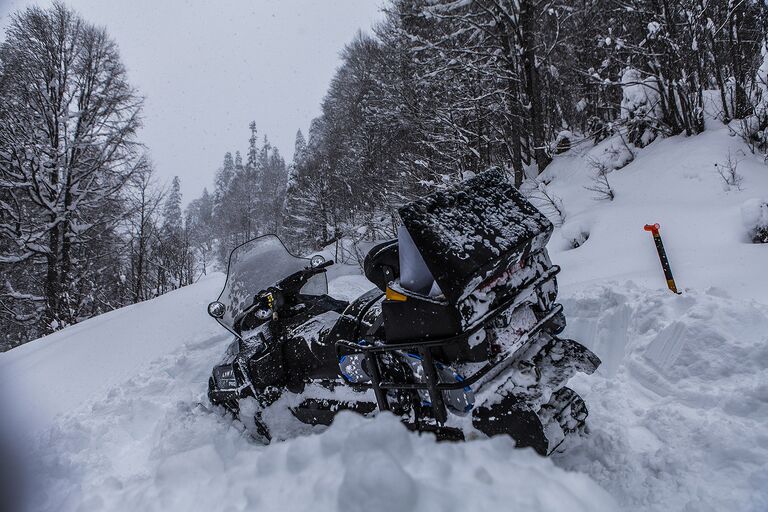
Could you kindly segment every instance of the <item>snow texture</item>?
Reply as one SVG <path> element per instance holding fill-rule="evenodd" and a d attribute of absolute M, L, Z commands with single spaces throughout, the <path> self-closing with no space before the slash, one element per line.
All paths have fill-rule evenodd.
<path fill-rule="evenodd" d="M 575 148 L 556 157 L 543 176 L 570 210 L 566 224 L 554 232 L 549 255 L 560 267 L 560 296 L 569 325 L 564 334 L 588 345 L 604 362 L 595 375 L 574 377 L 570 384 L 588 404 L 590 436 L 566 452 L 544 460 L 529 450 L 513 450 L 509 439 L 471 440 L 463 444 L 443 443 L 407 431 L 390 416 L 372 420 L 345 414 L 328 430 L 305 428 L 309 435 L 263 447 L 250 438 L 246 426 L 207 404 L 205 393 L 209 373 L 231 339 L 205 312 L 206 303 L 217 296 L 224 279 L 220 274 L 154 300 L 109 313 L 0 354 L 0 388 L 4 427 L 26 464 L 32 511 L 226 510 L 579 510 L 704 512 L 730 510 L 758 512 L 768 510 L 768 310 L 767 245 L 747 243 L 740 211 L 746 200 L 763 196 L 768 187 L 764 163 L 721 125 L 709 122 L 703 135 L 658 140 L 638 152 L 633 162 L 611 174 L 616 200 L 597 203 L 582 189 L 591 177 L 590 157 L 600 158 L 610 139 L 593 148 Z M 352 298 L 372 286 L 351 267 L 337 266 L 330 271 L 332 294 Z M 710 168 L 730 151 L 741 155 L 742 190 L 724 191 Z M 657 222 L 682 296 L 667 291 L 653 243 L 643 224 Z M 590 237 L 576 249 L 564 239 L 584 227 Z M 286 435 L 296 425 L 286 422 Z"/>
<path fill-rule="evenodd" d="M 768 336 L 768 307 L 758 303 L 728 298 L 722 290 L 688 291 L 681 298 L 663 290 L 653 293 L 630 282 L 599 285 L 576 294 L 563 302 L 570 322 L 564 334 L 586 342 L 603 359 L 603 368 L 591 378 L 575 377 L 570 385 L 584 398 L 590 410 L 591 436 L 555 460 L 561 467 L 587 472 L 615 497 L 626 510 L 678 510 L 682 511 L 765 510 L 768 503 Z"/>
<path fill-rule="evenodd" d="M 177 346 L 105 393 L 82 388 L 76 395 L 84 402 L 61 416 L 35 425 L 42 428 L 31 447 L 32 487 L 46 491 L 32 494 L 33 510 L 288 510 L 401 511 L 462 510 L 472 506 L 481 510 L 501 509 L 513 502 L 531 511 L 557 511 L 566 502 L 576 511 L 613 511 L 615 501 L 586 475 L 563 470 L 529 450 L 515 450 L 509 438 L 480 440 L 465 444 L 437 443 L 431 435 L 417 436 L 403 427 L 395 417 L 383 415 L 371 421 L 350 413 L 341 415 L 328 431 L 262 447 L 251 439 L 244 425 L 217 409 L 210 409 L 204 397 L 205 383 L 212 364 L 230 340 L 224 335 L 188 342 L 184 331 L 172 338 Z M 205 296 L 214 293 L 211 284 L 222 284 L 220 275 L 206 283 L 174 292 L 176 301 L 157 299 L 146 304 L 159 312 L 172 313 L 174 302 L 184 304 L 200 299 L 199 311 L 204 311 Z M 114 338 L 100 336 L 110 332 L 110 322 L 89 321 L 80 324 L 105 345 L 115 346 Z M 146 311 L 122 311 L 135 323 L 122 329 L 125 336 L 135 334 Z M 25 357 L 14 357 L 15 349 L 4 356 L 6 365 L 22 366 Z M 57 345 L 47 338 L 28 345 L 48 349 Z M 56 363 L 49 361 L 26 369 L 42 371 Z M 198 328 L 212 322 L 201 315 L 201 321 L 188 322 Z M 140 340 L 142 347 L 156 341 L 149 335 Z"/>

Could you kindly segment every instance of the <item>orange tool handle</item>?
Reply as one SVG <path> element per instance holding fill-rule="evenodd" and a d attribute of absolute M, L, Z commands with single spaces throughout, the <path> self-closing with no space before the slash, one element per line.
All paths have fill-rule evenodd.
<path fill-rule="evenodd" d="M 678 291 L 672 273 L 671 269 L 663 244 L 659 231 L 660 225 L 657 223 L 653 224 L 647 224 L 644 226 L 644 230 L 652 233 L 659 258 L 668 287 L 673 293 L 679 294 L 682 293 Z"/>
<path fill-rule="evenodd" d="M 651 232 L 655 236 L 659 234 L 659 231 L 660 225 L 657 223 L 653 224 L 647 224 L 644 226 L 644 230 L 647 231 Z"/>

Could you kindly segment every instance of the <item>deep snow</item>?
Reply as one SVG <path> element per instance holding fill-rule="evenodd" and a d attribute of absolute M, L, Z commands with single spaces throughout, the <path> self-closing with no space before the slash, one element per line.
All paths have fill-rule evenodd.
<path fill-rule="evenodd" d="M 608 176 L 617 193 L 615 202 L 598 202 L 582 187 L 589 184 L 589 157 L 605 158 L 613 140 L 589 148 L 581 146 L 556 158 L 545 174 L 550 190 L 562 198 L 567 217 L 550 242 L 552 261 L 562 266 L 560 295 L 569 323 L 566 334 L 590 346 L 605 362 L 596 375 L 571 380 L 590 408 L 590 436 L 567 453 L 544 460 L 529 450 L 514 450 L 505 438 L 448 445 L 409 433 L 389 416 L 368 420 L 345 414 L 327 431 L 263 447 L 251 441 L 241 424 L 208 407 L 205 392 L 208 373 L 228 342 L 228 336 L 205 313 L 205 304 L 216 297 L 224 279 L 220 274 L 157 299 L 99 317 L 0 355 L 0 390 L 17 446 L 31 439 L 22 456 L 30 465 L 33 509 L 40 510 L 452 510 L 642 510 L 667 511 L 768 510 L 768 245 L 748 244 L 740 213 L 744 201 L 768 195 L 768 167 L 723 127 L 714 124 L 700 137 L 661 139 L 638 152 L 633 162 Z M 667 292 L 651 237 L 641 226 L 658 221 L 682 296 Z M 369 287 L 351 266 L 332 269 L 332 293 L 350 299 Z M 740 160 L 741 189 L 725 190 L 713 163 L 725 161 L 729 152 Z M 585 244 L 571 250 L 568 240 L 588 232 Z"/>

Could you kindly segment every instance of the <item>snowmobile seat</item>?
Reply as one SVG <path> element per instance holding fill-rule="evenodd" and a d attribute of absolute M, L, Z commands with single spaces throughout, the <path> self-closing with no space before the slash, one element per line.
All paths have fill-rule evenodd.
<path fill-rule="evenodd" d="M 382 303 L 382 308 L 387 343 L 396 343 L 406 341 L 424 340 L 425 341 L 457 335 L 461 332 L 461 322 L 457 309 L 443 297 L 434 297 L 405 288 L 399 280 L 390 283 L 387 292 L 387 298 Z"/>
<path fill-rule="evenodd" d="M 363 266 L 366 278 L 383 292 L 386 290 L 388 284 L 399 277 L 400 273 L 398 241 L 394 239 L 377 245 L 370 249 L 365 258 Z"/>

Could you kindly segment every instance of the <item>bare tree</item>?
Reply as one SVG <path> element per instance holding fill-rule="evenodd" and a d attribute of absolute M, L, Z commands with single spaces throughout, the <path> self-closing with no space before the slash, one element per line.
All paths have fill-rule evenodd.
<path fill-rule="evenodd" d="M 147 156 L 138 160 L 137 171 L 131 179 L 130 186 L 126 192 L 128 213 L 126 220 L 129 240 L 130 256 L 129 264 L 130 274 L 131 301 L 135 303 L 152 297 L 151 274 L 154 261 L 152 240 L 158 230 L 158 215 L 165 195 L 163 190 L 156 182 L 153 176 L 153 167 Z"/>
<path fill-rule="evenodd" d="M 48 330 L 75 322 L 84 303 L 94 303 L 91 289 L 83 288 L 82 272 L 89 271 L 89 265 L 79 265 L 90 244 L 102 244 L 121 218 L 120 193 L 136 170 L 137 147 L 134 137 L 140 121 L 141 100 L 130 86 L 116 46 L 103 29 L 92 26 L 62 4 L 56 3 L 48 9 L 31 7 L 13 16 L 0 51 L 0 102 L 3 106 L 0 122 L 0 182 L 3 217 L 0 234 L 9 243 L 3 244 L 0 263 L 41 266 L 44 274 L 38 283 L 25 283 L 31 288 L 23 292 L 46 297 L 37 315 Z"/>
<path fill-rule="evenodd" d="M 523 188 L 524 193 L 539 210 L 550 218 L 557 227 L 561 226 L 565 223 L 566 217 L 566 212 L 561 198 L 552 192 L 544 181 L 533 178 L 529 180 L 530 185 Z"/>

